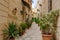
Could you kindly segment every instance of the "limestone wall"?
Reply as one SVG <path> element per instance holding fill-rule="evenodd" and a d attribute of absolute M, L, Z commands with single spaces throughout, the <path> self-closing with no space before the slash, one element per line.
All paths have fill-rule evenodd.
<path fill-rule="evenodd" d="M 55 10 L 60 9 L 60 0 L 52 0 L 52 9 Z"/>
<path fill-rule="evenodd" d="M 60 0 L 52 0 L 52 10 L 56 10 L 60 9 Z M 56 38 L 56 40 L 60 40 L 60 14 L 59 16 L 57 26 Z"/>
<path fill-rule="evenodd" d="M 22 9 L 22 7 L 21 0 L 0 0 L 0 40 L 3 40 L 2 29 L 3 31 L 4 27 L 5 29 L 8 22 L 12 22 L 13 21 L 17 23 L 17 24 L 22 22 L 23 20 L 23 18 L 20 12 Z M 16 14 L 14 16 L 14 10 L 13 12 L 14 8 L 16 11 Z M 17 9 L 15 9 L 15 8 L 16 8 Z"/>
<path fill-rule="evenodd" d="M 44 14 L 48 13 L 48 0 L 43 0 L 42 3 L 42 14 Z"/>

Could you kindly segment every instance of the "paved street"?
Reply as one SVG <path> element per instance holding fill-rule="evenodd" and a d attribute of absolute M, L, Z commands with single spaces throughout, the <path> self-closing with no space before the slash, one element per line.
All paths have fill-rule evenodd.
<path fill-rule="evenodd" d="M 38 26 L 38 24 L 37 24 L 34 22 L 33 21 L 31 28 L 28 30 L 26 32 L 23 36 L 18 39 L 21 40 L 42 40 L 42 35 L 40 30 Z"/>

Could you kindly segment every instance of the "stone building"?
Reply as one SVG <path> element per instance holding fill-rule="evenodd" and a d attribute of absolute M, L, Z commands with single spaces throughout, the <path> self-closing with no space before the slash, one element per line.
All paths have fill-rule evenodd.
<path fill-rule="evenodd" d="M 3 40 L 3 32 L 2 31 L 5 27 L 6 29 L 6 26 L 8 23 L 14 21 L 12 22 L 17 22 L 15 23 L 19 25 L 21 22 L 24 22 L 24 20 L 27 14 L 26 15 L 26 11 L 25 13 L 22 13 L 22 11 L 27 10 L 28 11 L 29 8 L 29 11 L 32 9 L 30 8 L 31 6 L 28 7 L 23 4 L 22 0 L 0 0 L 0 40 Z M 24 5 L 25 7 L 27 9 L 24 9 Z M 27 1 L 26 3 L 28 4 Z M 30 5 L 30 4 L 29 3 L 29 5 Z M 25 16 L 24 17 L 24 15 L 25 15 Z M 29 13 L 29 12 L 28 12 L 28 13 Z"/>
<path fill-rule="evenodd" d="M 48 7 L 47 9 L 48 5 L 48 0 L 43 0 L 41 6 L 42 4 L 42 11 L 41 9 L 42 13 L 43 14 L 48 12 Z"/>
<path fill-rule="evenodd" d="M 52 10 L 55 10 L 60 9 L 60 0 L 53 0 L 52 3 Z"/>
<path fill-rule="evenodd" d="M 60 5 L 58 4 L 60 4 L 60 0 L 43 0 L 42 3 L 42 9 L 43 13 L 47 13 L 51 11 L 52 10 L 56 10 L 60 9 Z"/>
<path fill-rule="evenodd" d="M 38 16 L 39 18 L 42 14 L 42 0 L 38 0 L 37 3 L 36 8 Z"/>
<path fill-rule="evenodd" d="M 42 5 L 42 9 L 41 10 L 42 14 L 45 14 L 51 11 L 49 10 L 52 10 L 52 0 L 42 0 L 42 4 L 40 5 Z"/>
<path fill-rule="evenodd" d="M 60 0 L 53 0 L 52 3 L 52 10 L 58 10 L 59 8 L 59 14 L 60 12 Z M 57 25 L 57 29 L 56 40 L 60 40 L 60 14 L 58 20 Z"/>
<path fill-rule="evenodd" d="M 23 4 L 22 11 L 24 11 L 23 17 L 24 15 L 24 21 L 28 21 L 30 17 L 31 13 L 32 1 L 33 0 L 22 0 Z"/>
<path fill-rule="evenodd" d="M 32 0 L 25 0 L 30 6 L 31 8 L 32 4 Z"/>
<path fill-rule="evenodd" d="M 42 9 L 43 13 L 47 13 L 53 10 L 59 10 L 59 14 L 60 12 L 60 0 L 43 0 L 43 5 L 42 3 L 43 11 Z M 57 26 L 57 31 L 55 37 L 56 35 L 55 39 L 57 40 L 60 40 L 60 14 L 58 19 Z"/>

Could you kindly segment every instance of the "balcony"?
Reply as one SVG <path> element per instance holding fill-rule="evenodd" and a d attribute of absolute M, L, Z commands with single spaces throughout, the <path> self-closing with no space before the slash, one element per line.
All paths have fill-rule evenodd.
<path fill-rule="evenodd" d="M 31 9 L 30 4 L 23 0 L 21 0 L 24 6 L 28 7 L 30 10 L 30 7 Z"/>

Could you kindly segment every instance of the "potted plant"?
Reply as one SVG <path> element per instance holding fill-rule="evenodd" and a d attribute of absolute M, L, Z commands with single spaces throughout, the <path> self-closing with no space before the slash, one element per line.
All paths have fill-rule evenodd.
<path fill-rule="evenodd" d="M 36 18 L 35 21 L 38 25 L 39 27 L 39 22 L 40 22 L 39 18 Z"/>
<path fill-rule="evenodd" d="M 56 32 L 57 28 L 56 30 L 57 26 L 57 22 L 59 17 L 59 10 L 56 10 L 51 12 L 51 17 L 53 17 L 53 22 L 52 20 L 53 26 L 54 28 L 52 32 L 53 38 L 53 40 L 56 40 Z"/>
<path fill-rule="evenodd" d="M 19 35 L 22 36 L 25 32 L 25 31 L 28 27 L 29 26 L 25 23 L 21 23 L 19 29 Z"/>
<path fill-rule="evenodd" d="M 3 32 L 6 36 L 8 40 L 15 40 L 15 36 L 16 38 L 18 34 L 18 31 L 16 27 L 16 23 L 15 25 L 13 22 L 8 24 L 8 28 L 3 30 Z"/>
<path fill-rule="evenodd" d="M 42 31 L 43 40 L 51 40 L 53 35 L 51 34 L 54 34 L 56 31 L 54 26 L 53 26 L 56 21 L 55 22 L 57 15 L 58 17 L 58 13 L 57 13 L 54 11 L 50 13 L 45 15 L 41 18 L 40 19 L 40 23 L 39 21 L 40 27 L 40 28 Z"/>
<path fill-rule="evenodd" d="M 28 26 L 26 23 L 21 23 L 20 26 L 24 31 Z"/>
<path fill-rule="evenodd" d="M 39 21 L 40 27 L 41 31 L 42 29 L 42 34 L 43 40 L 51 40 L 52 38 L 52 33 L 51 35 L 52 28 L 50 28 L 54 26 L 52 26 L 53 24 L 49 21 L 51 21 L 49 17 L 49 13 L 48 15 L 44 15 L 41 19 L 40 17 L 40 23 Z"/>
<path fill-rule="evenodd" d="M 36 22 L 36 24 L 38 24 L 39 27 L 39 22 L 40 22 L 39 18 L 32 18 L 32 22 Z"/>
<path fill-rule="evenodd" d="M 28 29 L 31 27 L 32 21 L 31 19 L 30 21 L 28 21 L 26 22 L 27 26 L 27 30 Z"/>
<path fill-rule="evenodd" d="M 23 31 L 22 27 L 19 27 L 19 36 L 22 36 L 24 33 L 24 29 Z"/>
<path fill-rule="evenodd" d="M 36 18 L 33 17 L 32 20 L 32 22 L 35 22 Z"/>

